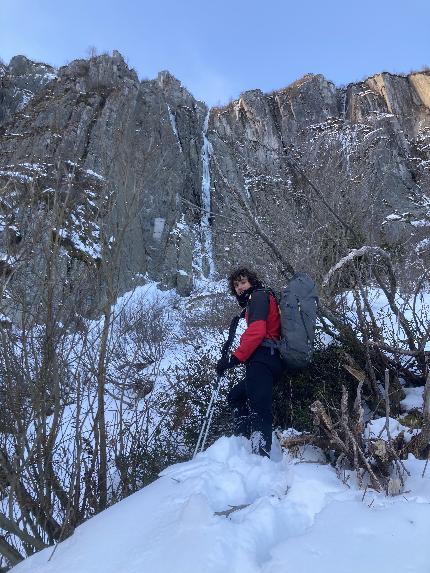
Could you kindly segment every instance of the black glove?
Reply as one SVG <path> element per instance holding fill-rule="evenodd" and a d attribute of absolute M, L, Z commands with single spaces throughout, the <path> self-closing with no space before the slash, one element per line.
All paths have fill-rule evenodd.
<path fill-rule="evenodd" d="M 216 366 L 216 371 L 218 375 L 218 376 L 222 376 L 226 370 L 233 368 L 241 364 L 241 362 L 236 356 L 232 355 L 228 356 L 222 356 L 220 360 L 218 362 Z"/>

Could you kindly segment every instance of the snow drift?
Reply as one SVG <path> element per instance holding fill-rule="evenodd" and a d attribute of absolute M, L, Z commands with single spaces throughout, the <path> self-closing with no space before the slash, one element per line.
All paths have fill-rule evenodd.
<path fill-rule="evenodd" d="M 305 573 L 316 570 L 320 573 L 378 573 L 383 569 L 421 573 L 429 573 L 429 562 L 426 547 L 430 530 L 430 471 L 422 476 L 425 463 L 410 456 L 405 463 L 411 474 L 407 483 L 407 492 L 393 499 L 369 490 L 364 492 L 356 487 L 353 474 L 347 474 L 340 481 L 334 469 L 323 461 L 318 450 L 308 447 L 295 459 L 286 454 L 274 461 L 251 454 L 248 441 L 243 438 L 232 437 L 220 439 L 194 460 L 167 468 L 155 482 L 81 525 L 70 538 L 53 548 L 44 549 L 12 569 L 13 573 Z"/>

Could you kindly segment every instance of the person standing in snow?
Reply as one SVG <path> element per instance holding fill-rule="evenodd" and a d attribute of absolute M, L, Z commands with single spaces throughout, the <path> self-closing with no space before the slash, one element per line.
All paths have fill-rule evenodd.
<path fill-rule="evenodd" d="M 264 286 L 255 273 L 245 268 L 239 268 L 229 276 L 230 291 L 236 298 L 240 306 L 245 309 L 246 330 L 241 337 L 239 346 L 231 355 L 221 358 L 216 367 L 218 376 L 222 376 L 226 370 L 244 364 L 246 369 L 245 378 L 230 390 L 227 399 L 233 413 L 235 433 L 250 438 L 253 452 L 265 456 L 270 456 L 272 437 L 272 405 L 273 387 L 283 371 L 283 363 L 278 351 L 273 343 L 279 340 L 281 335 L 281 325 L 278 304 L 272 292 Z"/>

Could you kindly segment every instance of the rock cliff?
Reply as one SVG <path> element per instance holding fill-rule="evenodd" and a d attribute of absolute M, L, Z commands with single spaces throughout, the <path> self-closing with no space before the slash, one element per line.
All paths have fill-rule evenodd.
<path fill-rule="evenodd" d="M 407 239 L 410 245 L 422 239 L 428 220 L 430 129 L 430 109 L 427 104 L 430 91 L 430 73 L 419 73 L 404 77 L 382 74 L 346 88 L 337 88 L 322 76 L 309 75 L 282 90 L 269 94 L 257 90 L 248 92 L 225 108 L 212 110 L 210 137 L 213 145 L 214 181 L 213 205 L 216 214 L 223 214 L 226 208 L 234 209 L 235 198 L 241 195 L 284 247 L 296 266 L 320 266 L 332 262 L 344 254 L 345 243 L 341 240 L 344 230 L 336 216 L 350 225 L 363 245 L 369 242 L 397 248 Z M 228 249 L 230 260 L 239 262 L 244 256 L 250 260 L 257 255 L 262 259 L 269 256 L 247 235 L 239 237 L 237 220 L 227 220 L 214 217 L 215 253 Z M 315 185 L 320 193 L 316 192 L 306 179 Z M 230 240 L 236 234 L 237 242 Z"/>
<path fill-rule="evenodd" d="M 0 219 L 0 244 L 4 272 L 13 272 L 13 247 L 28 233 L 26 219 L 29 202 L 51 206 L 56 201 L 64 206 L 63 218 L 55 230 L 68 257 L 95 268 L 115 242 L 117 248 L 120 292 L 147 276 L 187 294 L 196 276 L 221 273 L 238 263 L 249 262 L 266 267 L 268 274 L 276 267 L 271 253 L 256 235 L 248 217 L 252 215 L 297 267 L 324 270 L 345 252 L 345 245 L 358 246 L 357 242 L 381 244 L 401 253 L 405 246 L 424 245 L 428 235 L 430 176 L 430 72 L 400 76 L 384 73 L 340 89 L 320 75 L 308 75 L 281 90 L 268 94 L 253 89 L 225 107 L 209 109 L 196 99 L 169 72 L 161 72 L 155 80 L 140 80 L 118 52 L 83 60 L 77 60 L 57 70 L 18 56 L 0 67 L 0 184 L 2 188 Z M 341 219 L 354 229 L 355 239 L 347 237 Z"/>

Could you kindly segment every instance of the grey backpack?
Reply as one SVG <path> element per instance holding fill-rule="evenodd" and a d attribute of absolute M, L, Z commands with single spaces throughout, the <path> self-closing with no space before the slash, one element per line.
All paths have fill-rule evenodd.
<path fill-rule="evenodd" d="M 296 273 L 286 287 L 282 290 L 279 302 L 281 321 L 281 339 L 278 345 L 281 356 L 288 368 L 292 370 L 299 370 L 307 367 L 312 357 L 317 314 L 318 295 L 316 285 L 310 276 L 305 273 Z"/>

